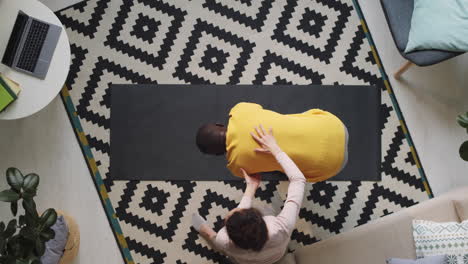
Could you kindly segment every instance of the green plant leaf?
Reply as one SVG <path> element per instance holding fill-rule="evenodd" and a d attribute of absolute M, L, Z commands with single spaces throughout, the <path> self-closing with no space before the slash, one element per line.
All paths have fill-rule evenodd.
<path fill-rule="evenodd" d="M 37 233 L 34 229 L 34 228 L 29 226 L 25 226 L 20 230 L 19 234 L 27 239 L 28 239 L 34 242 L 37 238 L 38 234 Z"/>
<path fill-rule="evenodd" d="M 26 225 L 26 220 L 24 215 L 20 215 L 19 218 L 19 226 L 23 226 Z"/>
<path fill-rule="evenodd" d="M 6 254 L 7 247 L 5 246 L 1 248 L 0 249 L 0 255 L 5 256 Z M 6 239 L 5 242 L 6 243 L 7 243 Z M 0 263 L 4 263 L 2 262 L 0 262 Z"/>
<path fill-rule="evenodd" d="M 29 264 L 40 264 L 40 261 L 38 257 L 34 256 L 29 256 L 29 258 L 28 258 L 26 263 Z"/>
<path fill-rule="evenodd" d="M 4 233 L 4 236 L 7 238 L 11 237 L 16 231 L 16 226 L 17 222 L 16 219 L 12 219 L 8 224 L 6 229 Z"/>
<path fill-rule="evenodd" d="M 463 160 L 468 161 L 468 141 L 465 141 L 460 147 L 459 152 L 460 156 Z"/>
<path fill-rule="evenodd" d="M 31 224 L 32 223 L 27 221 L 32 220 L 34 221 L 34 223 L 38 221 L 39 217 L 36 209 L 36 205 L 33 199 L 23 199 L 23 207 L 25 210 L 26 214 L 26 218 L 27 224 Z"/>
<path fill-rule="evenodd" d="M 1 234 L 0 237 L 0 249 L 3 249 L 5 245 L 6 240 L 5 239 Z"/>
<path fill-rule="evenodd" d="M 24 191 L 30 193 L 35 193 L 39 184 L 39 176 L 36 174 L 33 173 L 26 175 L 24 179 L 23 188 Z"/>
<path fill-rule="evenodd" d="M 15 264 L 28 264 L 29 262 L 27 260 L 17 259 L 16 260 Z"/>
<path fill-rule="evenodd" d="M 5 230 L 5 223 L 4 222 L 0 222 L 0 234 L 4 232 L 3 231 Z"/>
<path fill-rule="evenodd" d="M 14 191 L 12 190 L 5 190 L 1 192 L 0 193 L 0 201 L 7 202 L 12 202 L 16 201 L 20 199 L 20 195 Z"/>
<path fill-rule="evenodd" d="M 35 227 L 39 224 L 38 221 L 39 220 L 33 219 L 35 218 L 30 215 L 31 214 L 26 214 L 25 216 L 26 226 Z"/>
<path fill-rule="evenodd" d="M 18 207 L 18 202 L 16 201 L 12 202 L 11 201 L 10 207 L 13 215 L 15 216 L 17 215 Z"/>
<path fill-rule="evenodd" d="M 19 218 L 19 226 L 23 226 L 26 225 L 25 215 L 24 217 L 24 215 L 20 215 Z"/>
<path fill-rule="evenodd" d="M 461 127 L 468 128 L 468 111 L 467 113 L 458 115 L 457 120 L 457 121 Z"/>
<path fill-rule="evenodd" d="M 16 168 L 8 168 L 6 174 L 8 184 L 12 187 L 15 191 L 20 192 L 23 185 L 24 177 L 20 171 Z"/>
<path fill-rule="evenodd" d="M 33 197 L 35 197 L 37 193 L 35 192 L 37 191 L 32 190 L 34 191 L 24 191 L 22 194 L 23 198 L 26 199 L 33 199 Z"/>
<path fill-rule="evenodd" d="M 15 264 L 15 260 L 16 261 L 14 257 L 12 256 L 1 256 L 0 259 L 0 263 L 9 264 Z"/>
<path fill-rule="evenodd" d="M 46 242 L 54 238 L 55 236 L 55 231 L 49 228 L 45 229 L 47 230 L 42 231 L 40 235 L 43 241 Z"/>
<path fill-rule="evenodd" d="M 22 258 L 27 259 L 31 256 L 36 256 L 35 247 L 35 240 L 29 240 L 23 237 L 21 237 L 22 252 L 23 252 Z"/>
<path fill-rule="evenodd" d="M 37 256 L 41 256 L 44 255 L 45 249 L 45 241 L 44 243 L 41 239 L 37 239 L 35 243 L 35 248 L 37 255 Z"/>
<path fill-rule="evenodd" d="M 55 224 L 55 223 L 57 219 L 57 214 L 55 210 L 51 208 L 49 208 L 41 215 L 40 219 L 40 223 L 44 225 L 43 226 L 47 228 L 50 227 Z"/>
<path fill-rule="evenodd" d="M 5 255 L 6 255 L 6 246 L 5 246 L 7 241 L 6 238 L 3 233 L 0 233 L 0 256 Z M 0 261 L 0 263 L 4 263 L 2 262 Z"/>
<path fill-rule="evenodd" d="M 21 257 L 22 253 L 22 249 L 20 237 L 19 235 L 15 235 L 8 240 L 7 245 L 7 252 L 14 256 L 16 258 L 17 258 Z"/>

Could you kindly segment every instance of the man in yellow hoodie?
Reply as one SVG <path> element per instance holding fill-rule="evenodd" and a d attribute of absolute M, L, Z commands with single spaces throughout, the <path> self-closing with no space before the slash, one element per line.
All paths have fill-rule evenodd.
<path fill-rule="evenodd" d="M 347 147 L 348 143 L 348 133 L 345 125 L 337 117 L 330 113 L 319 109 L 312 109 L 302 113 L 284 115 L 265 109 L 260 105 L 252 103 L 239 103 L 230 110 L 228 127 L 220 124 L 206 124 L 200 127 L 197 134 L 196 141 L 198 147 L 202 153 L 217 155 L 225 154 L 228 162 L 227 167 L 235 176 L 242 177 L 241 167 L 249 174 L 253 174 L 261 172 L 282 171 L 282 169 L 271 155 L 266 155 L 256 142 L 255 135 L 251 134 L 252 129 L 265 130 L 264 126 L 274 131 L 274 135 L 282 149 L 297 165 L 309 182 L 315 182 L 327 180 L 340 172 L 347 163 L 348 153 Z"/>

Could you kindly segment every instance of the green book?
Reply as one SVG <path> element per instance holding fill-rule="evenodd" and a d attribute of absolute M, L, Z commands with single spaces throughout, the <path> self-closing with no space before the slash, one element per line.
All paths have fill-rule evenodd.
<path fill-rule="evenodd" d="M 0 112 L 2 111 L 9 105 L 14 101 L 17 99 L 17 95 L 15 93 L 5 81 L 3 78 L 0 78 Z"/>
<path fill-rule="evenodd" d="M 0 73 L 0 79 L 4 79 L 3 80 L 16 95 L 17 97 L 21 91 L 21 89 L 18 83 L 7 77 L 4 74 Z"/>

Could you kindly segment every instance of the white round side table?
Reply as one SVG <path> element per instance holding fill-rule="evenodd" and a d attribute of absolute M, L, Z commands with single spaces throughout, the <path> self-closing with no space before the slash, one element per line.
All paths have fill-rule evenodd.
<path fill-rule="evenodd" d="M 5 65 L 0 63 L 0 72 L 19 84 L 22 90 L 17 100 L 0 113 L 0 119 L 6 120 L 17 119 L 29 116 L 37 112 L 45 107 L 57 96 L 65 82 L 69 71 L 71 54 L 67 35 L 63 26 L 55 14 L 43 4 L 36 0 L 0 0 L 0 60 L 3 55 L 19 10 L 30 16 L 47 22 L 62 27 L 62 31 L 51 62 L 46 78 L 42 80 L 18 71 L 12 69 Z"/>

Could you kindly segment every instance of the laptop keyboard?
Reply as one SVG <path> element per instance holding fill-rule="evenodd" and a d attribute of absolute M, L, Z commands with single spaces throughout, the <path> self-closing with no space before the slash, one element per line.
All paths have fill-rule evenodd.
<path fill-rule="evenodd" d="M 42 47 L 46 38 L 49 27 L 49 25 L 36 20 L 32 20 L 30 28 L 17 63 L 16 66 L 17 67 L 30 72 L 34 72 L 35 67 L 39 58 Z"/>

